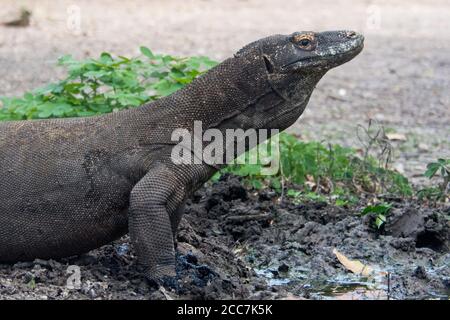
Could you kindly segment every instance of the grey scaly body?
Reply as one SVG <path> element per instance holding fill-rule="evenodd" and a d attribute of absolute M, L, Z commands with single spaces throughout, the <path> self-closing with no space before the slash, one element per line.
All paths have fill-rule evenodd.
<path fill-rule="evenodd" d="M 63 257 L 83 253 L 112 241 L 129 232 L 140 263 L 144 265 L 146 277 L 154 279 L 175 275 L 174 236 L 181 217 L 185 200 L 217 171 L 217 167 L 206 164 L 174 164 L 170 156 L 175 142 L 171 140 L 172 131 L 181 128 L 192 130 L 194 121 L 202 121 L 203 129 L 216 128 L 223 131 L 230 128 L 253 129 L 285 129 L 294 123 L 303 111 L 316 84 L 328 70 L 353 58 L 363 49 L 363 37 L 353 32 L 338 31 L 320 33 L 300 32 L 289 35 L 276 35 L 253 42 L 184 88 L 169 96 L 141 107 L 111 114 L 87 118 L 5 122 L 0 123 L 0 262 L 10 262 Z"/>

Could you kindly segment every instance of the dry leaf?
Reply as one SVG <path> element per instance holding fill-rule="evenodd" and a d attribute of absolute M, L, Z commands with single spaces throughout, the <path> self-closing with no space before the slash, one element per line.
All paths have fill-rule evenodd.
<path fill-rule="evenodd" d="M 389 140 L 394 141 L 406 141 L 407 139 L 405 135 L 400 133 L 386 133 L 386 136 Z"/>
<path fill-rule="evenodd" d="M 357 260 L 351 260 L 349 259 L 344 255 L 339 252 L 335 249 L 333 249 L 333 252 L 341 263 L 343 265 L 349 270 L 354 273 L 357 274 L 364 276 L 368 276 L 372 273 L 373 269 L 369 266 L 364 264 Z"/>

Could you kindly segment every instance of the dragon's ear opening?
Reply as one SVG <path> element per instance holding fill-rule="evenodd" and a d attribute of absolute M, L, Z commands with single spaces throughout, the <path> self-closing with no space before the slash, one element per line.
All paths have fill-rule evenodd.
<path fill-rule="evenodd" d="M 267 71 L 270 74 L 274 72 L 274 68 L 272 63 L 266 55 L 263 55 L 263 57 Z"/>

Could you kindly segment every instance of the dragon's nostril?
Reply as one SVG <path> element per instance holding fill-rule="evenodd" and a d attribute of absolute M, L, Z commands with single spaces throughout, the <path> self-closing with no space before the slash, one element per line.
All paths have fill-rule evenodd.
<path fill-rule="evenodd" d="M 356 37 L 356 32 L 352 31 L 348 31 L 347 33 L 346 31 L 346 35 L 348 38 L 352 38 Z"/>

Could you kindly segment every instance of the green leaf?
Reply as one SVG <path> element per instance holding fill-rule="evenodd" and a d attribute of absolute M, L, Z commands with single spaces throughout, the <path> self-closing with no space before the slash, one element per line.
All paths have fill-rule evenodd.
<path fill-rule="evenodd" d="M 36 288 L 36 281 L 34 277 L 27 283 L 27 285 L 28 287 L 33 290 Z"/>
<path fill-rule="evenodd" d="M 140 48 L 140 52 L 144 55 L 150 58 L 150 59 L 154 59 L 155 57 L 151 50 L 149 48 L 142 46 Z"/>
<path fill-rule="evenodd" d="M 347 200 L 341 199 L 336 199 L 335 204 L 337 206 L 344 206 L 348 205 L 349 202 Z"/>
<path fill-rule="evenodd" d="M 64 86 L 64 90 L 69 93 L 74 94 L 78 94 L 80 93 L 80 89 L 84 86 L 82 83 L 69 83 L 65 85 Z"/>
<path fill-rule="evenodd" d="M 430 179 L 434 176 L 440 167 L 440 164 L 438 163 L 429 163 L 427 166 L 427 170 L 425 171 L 424 176 L 428 177 Z"/>
<path fill-rule="evenodd" d="M 380 215 L 377 215 L 375 222 L 376 227 L 379 229 L 380 229 L 380 228 L 386 221 L 386 216 L 382 214 L 378 214 Z"/>
<path fill-rule="evenodd" d="M 385 214 L 389 212 L 391 210 L 392 206 L 391 204 L 381 204 L 373 206 L 370 205 L 363 209 L 361 213 L 361 215 L 365 215 L 370 213 L 381 214 Z"/>
<path fill-rule="evenodd" d="M 59 65 L 72 64 L 77 62 L 73 59 L 72 55 L 65 55 L 61 56 L 58 60 L 58 63 Z"/>
<path fill-rule="evenodd" d="M 297 197 L 301 194 L 301 192 L 293 189 L 288 189 L 286 194 L 287 194 L 288 197 L 296 198 Z"/>
<path fill-rule="evenodd" d="M 222 175 L 220 171 L 218 172 L 217 172 L 211 177 L 211 181 L 215 182 L 219 181 L 219 180 L 221 176 Z"/>
<path fill-rule="evenodd" d="M 73 111 L 73 110 L 72 106 L 66 103 L 60 102 L 48 102 L 43 104 L 42 104 L 37 107 L 38 115 L 39 118 L 60 117 Z"/>
<path fill-rule="evenodd" d="M 168 55 L 164 56 L 162 58 L 163 63 L 167 65 L 171 63 L 171 62 L 175 60 L 172 56 Z"/>
<path fill-rule="evenodd" d="M 100 56 L 100 61 L 101 59 L 102 63 L 107 63 L 105 64 L 113 62 L 113 59 L 110 53 L 104 52 L 102 52 Z"/>
<path fill-rule="evenodd" d="M 96 70 L 94 71 L 88 71 L 83 74 L 84 77 L 96 78 L 100 78 L 104 76 L 106 76 L 110 74 L 110 72 L 103 70 Z"/>
<path fill-rule="evenodd" d="M 250 180 L 251 185 L 253 188 L 258 190 L 263 188 L 263 185 L 261 181 L 255 179 L 251 179 L 253 180 Z"/>
<path fill-rule="evenodd" d="M 282 186 L 280 180 L 278 179 L 271 179 L 271 184 L 272 188 L 274 188 L 276 190 L 281 190 Z"/>

